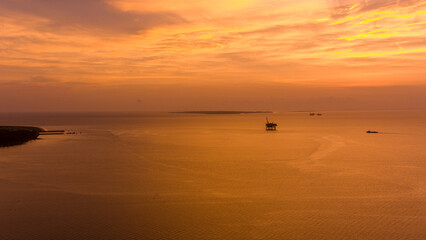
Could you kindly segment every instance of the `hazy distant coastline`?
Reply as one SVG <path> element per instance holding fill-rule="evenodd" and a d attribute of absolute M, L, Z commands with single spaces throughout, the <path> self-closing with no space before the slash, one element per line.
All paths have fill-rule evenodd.
<path fill-rule="evenodd" d="M 179 112 L 170 112 L 173 113 L 177 113 L 194 114 L 251 114 L 268 113 L 274 113 L 271 111 L 181 111 Z"/>
<path fill-rule="evenodd" d="M 0 126 L 0 147 L 4 147 L 18 145 L 23 144 L 31 140 L 35 140 L 43 129 L 36 127 L 13 126 Z"/>

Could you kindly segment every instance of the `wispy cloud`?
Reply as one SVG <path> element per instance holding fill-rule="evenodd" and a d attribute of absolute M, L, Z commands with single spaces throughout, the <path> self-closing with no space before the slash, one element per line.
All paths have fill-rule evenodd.
<path fill-rule="evenodd" d="M 141 31 L 149 29 L 156 26 L 182 23 L 186 21 L 177 14 L 169 12 L 135 12 L 129 11 L 125 12 L 115 8 L 102 0 L 1 0 L 0 5 L 1 9 L 23 13 L 40 17 L 48 20 L 45 27 L 49 27 L 53 31 L 59 28 L 74 28 L 72 29 L 85 28 L 95 30 L 101 30 L 118 33 L 135 34 Z"/>
<path fill-rule="evenodd" d="M 180 1 L 160 0 L 138 1 L 134 0 L 1 0 L 0 5 L 0 21 L 2 25 L 0 37 L 0 82 L 18 82 L 33 86 L 43 86 L 76 82 L 105 86 L 127 84 L 155 85 L 192 84 L 200 85 L 213 83 L 225 85 L 231 82 L 283 83 L 339 86 L 346 85 L 378 85 L 425 84 L 423 68 L 426 44 L 426 5 L 424 1 L 408 0 L 391 1 L 369 0 L 303 0 L 299 1 L 257 0 Z M 83 89 L 85 85 L 78 85 Z"/>

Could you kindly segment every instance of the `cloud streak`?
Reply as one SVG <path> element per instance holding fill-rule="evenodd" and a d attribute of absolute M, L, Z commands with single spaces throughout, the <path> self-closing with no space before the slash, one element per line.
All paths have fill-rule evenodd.
<path fill-rule="evenodd" d="M 0 83 L 5 82 L 45 88 L 76 82 L 85 84 L 72 85 L 84 92 L 94 85 L 104 90 L 111 86 L 136 85 L 143 92 L 143 86 L 156 86 L 160 89 L 185 84 L 204 87 L 212 84 L 218 86 L 253 84 L 264 86 L 271 84 L 286 84 L 336 87 L 349 86 L 426 85 L 424 63 L 426 54 L 425 5 L 423 1 L 335 0 L 310 0 L 292 1 L 262 0 L 222 0 L 215 2 L 204 0 L 192 4 L 187 1 L 151 0 L 146 1 L 126 0 L 1 0 L 0 5 L 0 21 L 2 25 L 0 40 Z"/>
<path fill-rule="evenodd" d="M 127 34 L 136 34 L 140 32 L 158 26 L 182 23 L 186 21 L 175 13 L 165 12 L 134 12 L 130 11 L 126 12 L 120 10 L 112 6 L 101 0 L 2 0 L 0 3 L 0 8 L 36 16 L 49 20 L 47 26 L 52 30 L 56 30 L 59 28 L 73 28 L 75 29 L 82 28 Z"/>

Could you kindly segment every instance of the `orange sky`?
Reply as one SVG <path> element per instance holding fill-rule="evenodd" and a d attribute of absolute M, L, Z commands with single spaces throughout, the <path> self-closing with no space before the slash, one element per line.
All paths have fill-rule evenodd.
<path fill-rule="evenodd" d="M 426 2 L 413 0 L 214 0 L 183 1 L 179 0 L 0 0 L 0 111 L 159 110 L 276 108 L 286 110 L 322 108 L 327 109 L 391 108 L 398 103 L 406 103 L 396 108 L 425 108 L 426 38 Z"/>

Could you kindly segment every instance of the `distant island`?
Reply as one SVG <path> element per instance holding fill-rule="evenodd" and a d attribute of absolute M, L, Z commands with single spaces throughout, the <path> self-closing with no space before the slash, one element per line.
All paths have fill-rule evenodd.
<path fill-rule="evenodd" d="M 4 147 L 18 145 L 23 144 L 31 140 L 36 140 L 39 135 L 42 130 L 43 132 L 43 129 L 37 127 L 15 126 L 0 126 L 0 147 Z"/>
<path fill-rule="evenodd" d="M 176 113 L 193 114 L 259 114 L 270 113 L 274 113 L 271 111 L 181 111 L 179 112 L 170 112 L 172 113 Z"/>

